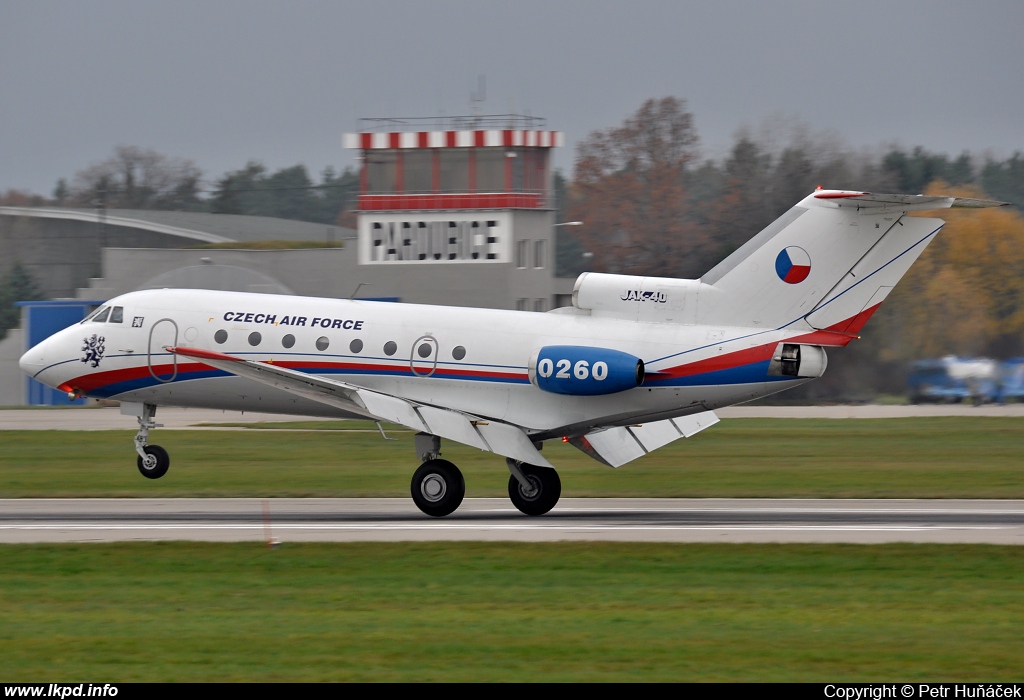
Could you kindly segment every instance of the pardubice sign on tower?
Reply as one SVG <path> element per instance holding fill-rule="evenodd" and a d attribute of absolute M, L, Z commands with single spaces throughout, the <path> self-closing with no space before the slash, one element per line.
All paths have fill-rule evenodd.
<path fill-rule="evenodd" d="M 563 145 L 563 134 L 546 130 L 542 119 L 517 115 L 451 117 L 444 120 L 410 119 L 363 119 L 361 132 L 344 134 L 344 147 L 361 150 L 359 209 L 359 264 L 513 263 L 514 244 L 523 238 L 515 228 L 532 227 L 538 214 L 552 220 L 550 149 Z"/>

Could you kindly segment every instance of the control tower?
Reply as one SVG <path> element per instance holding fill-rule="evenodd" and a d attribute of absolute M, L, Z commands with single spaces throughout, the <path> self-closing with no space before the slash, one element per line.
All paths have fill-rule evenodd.
<path fill-rule="evenodd" d="M 563 133 L 546 130 L 544 119 L 522 115 L 479 115 L 438 119 L 361 119 L 359 132 L 344 134 L 343 146 L 360 151 L 360 186 L 358 198 L 358 266 L 376 266 L 372 278 L 391 277 L 385 270 L 400 275 L 406 286 L 414 282 L 429 286 L 440 283 L 469 295 L 463 305 L 547 311 L 560 301 L 554 273 L 554 235 L 555 213 L 550 162 L 551 148 L 563 146 Z"/>

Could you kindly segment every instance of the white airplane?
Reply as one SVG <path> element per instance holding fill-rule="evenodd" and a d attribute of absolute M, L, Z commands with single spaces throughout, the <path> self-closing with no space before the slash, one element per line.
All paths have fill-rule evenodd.
<path fill-rule="evenodd" d="M 944 224 L 943 220 L 905 216 L 908 212 L 938 208 L 999 206 L 1004 203 L 975 199 L 817 190 L 697 280 L 585 273 L 575 283 L 572 307 L 537 313 L 198 290 L 163 289 L 132 292 L 112 299 L 85 320 L 54 335 L 25 353 L 19 365 L 29 376 L 71 395 L 120 400 L 122 413 L 138 417 L 137 466 L 145 477 L 157 479 L 169 470 L 168 452 L 147 442 L 158 406 L 198 407 L 387 421 L 416 430 L 415 449 L 422 463 L 411 480 L 412 500 L 428 516 L 446 516 L 461 505 L 466 484 L 457 466 L 440 458 L 442 437 L 503 456 L 510 472 L 509 497 L 519 510 L 532 516 L 546 513 L 559 501 L 559 475 L 540 451 L 545 441 L 562 438 L 603 464 L 618 467 L 679 438 L 691 436 L 719 421 L 712 409 L 761 398 L 822 376 L 827 362 L 824 348 L 847 346 Z"/>

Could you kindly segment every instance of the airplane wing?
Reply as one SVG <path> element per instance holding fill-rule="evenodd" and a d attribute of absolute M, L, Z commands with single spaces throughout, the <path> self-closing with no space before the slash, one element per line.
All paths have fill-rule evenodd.
<path fill-rule="evenodd" d="M 427 405 L 356 385 L 263 362 L 248 360 L 223 353 L 195 348 L 168 347 L 170 353 L 197 360 L 207 365 L 296 395 L 362 415 L 374 420 L 383 420 L 492 452 L 533 465 L 552 467 L 521 428 L 510 424 L 480 418 L 442 407 Z"/>
<path fill-rule="evenodd" d="M 701 413 L 634 426 L 597 430 L 580 437 L 570 438 L 569 442 L 592 458 L 609 466 L 616 468 L 682 437 L 689 437 L 720 421 L 714 411 L 706 411 Z"/>

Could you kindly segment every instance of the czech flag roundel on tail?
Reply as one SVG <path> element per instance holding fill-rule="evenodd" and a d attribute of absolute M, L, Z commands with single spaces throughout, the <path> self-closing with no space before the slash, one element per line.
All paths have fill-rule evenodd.
<path fill-rule="evenodd" d="M 780 279 L 789 284 L 795 284 L 803 281 L 808 277 L 811 267 L 811 261 L 807 252 L 802 248 L 795 246 L 791 246 L 782 250 L 776 259 L 775 264 L 776 271 Z"/>

